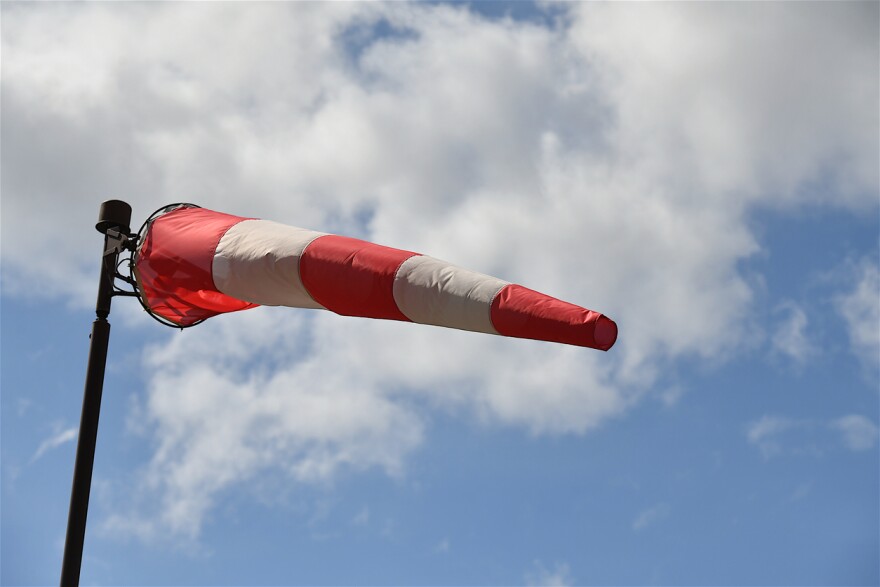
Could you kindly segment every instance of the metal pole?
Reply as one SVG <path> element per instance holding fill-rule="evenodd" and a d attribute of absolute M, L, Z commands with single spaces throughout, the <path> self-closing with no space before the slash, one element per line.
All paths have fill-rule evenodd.
<path fill-rule="evenodd" d="M 118 256 L 118 250 L 112 250 L 108 230 L 115 230 L 127 235 L 130 231 L 131 207 L 123 201 L 109 200 L 101 205 L 97 230 L 105 234 L 96 308 L 96 319 L 93 323 L 76 455 L 66 536 L 60 583 L 62 587 L 77 586 L 79 582 L 97 434 L 110 330 L 109 316 Z"/>

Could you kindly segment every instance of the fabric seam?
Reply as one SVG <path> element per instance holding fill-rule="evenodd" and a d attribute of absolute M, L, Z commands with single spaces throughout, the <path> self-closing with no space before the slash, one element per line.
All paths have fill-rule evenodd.
<path fill-rule="evenodd" d="M 498 334 L 503 336 L 500 332 L 495 324 L 492 318 L 492 309 L 494 305 L 495 300 L 502 291 L 507 288 L 516 284 L 510 283 L 506 283 L 499 288 L 492 297 L 490 302 L 488 306 L 489 322 L 493 328 Z"/>
<path fill-rule="evenodd" d="M 418 323 L 411 318 L 401 309 L 395 296 L 394 295 L 394 286 L 397 281 L 401 269 L 404 264 L 411 259 L 417 257 L 425 256 L 419 253 L 413 253 L 408 257 L 401 261 L 395 270 L 393 278 L 391 282 L 391 298 L 398 312 L 407 319 L 410 323 Z"/>
<path fill-rule="evenodd" d="M 226 295 L 218 288 L 214 278 L 214 265 L 216 258 L 217 249 L 223 239 L 232 228 L 244 222 L 260 220 L 256 218 L 243 218 L 226 228 L 217 240 L 211 251 L 211 281 L 214 291 Z M 251 303 L 250 301 L 245 303 Z"/>

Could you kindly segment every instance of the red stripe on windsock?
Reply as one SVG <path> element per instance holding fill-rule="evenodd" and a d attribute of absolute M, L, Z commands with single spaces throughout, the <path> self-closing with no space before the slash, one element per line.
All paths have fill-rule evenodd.
<path fill-rule="evenodd" d="M 495 297 L 491 306 L 491 321 L 500 335 L 548 341 L 606 350 L 613 345 L 617 337 L 617 326 L 613 321 L 601 314 L 557 299 L 515 284 L 511 284 L 503 288 Z"/>
<path fill-rule="evenodd" d="M 153 312 L 181 326 L 186 326 L 218 314 L 246 309 L 256 305 L 224 295 L 217 290 L 212 275 L 212 263 L 218 243 L 227 230 L 246 218 L 226 214 L 200 208 L 181 208 L 158 217 L 151 225 L 140 245 L 136 266 L 141 293 L 145 302 Z"/>
<path fill-rule="evenodd" d="M 352 238 L 327 234 L 317 238 L 306 247 L 300 260 L 300 277 L 309 294 L 322 306 L 340 315 L 410 321 L 398 308 L 393 296 L 394 278 L 401 264 L 416 253 L 383 246 Z"/>

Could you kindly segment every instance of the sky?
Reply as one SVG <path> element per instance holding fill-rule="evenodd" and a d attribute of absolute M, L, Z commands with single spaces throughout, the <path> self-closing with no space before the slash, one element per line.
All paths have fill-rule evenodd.
<path fill-rule="evenodd" d="M 102 237 L 93 228 L 101 201 L 119 198 L 132 204 L 135 228 L 157 208 L 179 201 L 425 253 L 605 313 L 619 323 L 619 340 L 609 352 L 290 308 L 260 308 L 214 318 L 184 332 L 158 325 L 131 299 L 116 297 L 82 570 L 83 585 L 877 585 L 880 581 L 880 114 L 880 5 L 876 2 L 650 3 L 2 3 L 0 215 L 0 584 L 58 584 Z"/>

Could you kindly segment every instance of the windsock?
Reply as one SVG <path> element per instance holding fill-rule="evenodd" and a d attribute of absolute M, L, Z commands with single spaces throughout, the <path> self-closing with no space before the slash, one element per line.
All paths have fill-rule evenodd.
<path fill-rule="evenodd" d="M 464 269 L 432 257 L 351 238 L 302 229 L 265 220 L 235 216 L 183 204 L 151 219 L 143 229 L 134 258 L 134 274 L 143 304 L 150 312 L 182 328 L 216 315 L 262 305 L 326 309 L 341 315 L 403 321 L 608 350 L 617 338 L 617 325 L 604 315 L 500 279 Z"/>

